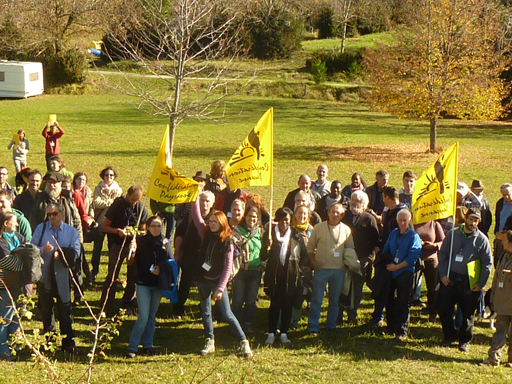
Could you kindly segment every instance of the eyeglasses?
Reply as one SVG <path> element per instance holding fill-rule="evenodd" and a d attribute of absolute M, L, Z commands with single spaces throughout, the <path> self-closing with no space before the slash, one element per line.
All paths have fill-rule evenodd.
<path fill-rule="evenodd" d="M 150 229 L 151 227 L 156 228 L 160 228 L 163 226 L 160 224 L 153 224 L 149 225 Z"/>
<path fill-rule="evenodd" d="M 105 177 L 115 177 L 115 175 L 113 174 L 105 174 Z"/>
<path fill-rule="evenodd" d="M 50 217 L 59 215 L 60 212 L 47 212 L 47 216 Z"/>

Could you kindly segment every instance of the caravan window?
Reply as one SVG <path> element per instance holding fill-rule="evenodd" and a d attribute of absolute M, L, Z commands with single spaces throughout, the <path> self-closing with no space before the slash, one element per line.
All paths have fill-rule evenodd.
<path fill-rule="evenodd" d="M 5 80 L 5 72 L 0 72 L 0 82 L 4 82 Z"/>
<path fill-rule="evenodd" d="M 29 80 L 30 82 L 37 81 L 38 79 L 38 72 L 33 72 L 35 73 L 30 73 L 29 76 Z"/>

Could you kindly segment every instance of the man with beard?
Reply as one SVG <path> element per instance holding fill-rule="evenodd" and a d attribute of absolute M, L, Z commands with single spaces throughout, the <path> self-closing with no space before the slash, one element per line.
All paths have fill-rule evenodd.
<path fill-rule="evenodd" d="M 44 192 L 39 189 L 41 184 L 42 176 L 41 172 L 38 170 L 32 170 L 28 175 L 28 188 L 23 192 L 17 196 L 13 203 L 13 207 L 18 210 L 22 212 L 27 219 L 29 219 L 32 211 L 33 206 L 38 195 Z"/>
<path fill-rule="evenodd" d="M 469 208 L 466 215 L 464 224 L 448 232 L 439 251 L 439 274 L 441 282 L 437 303 L 444 336 L 442 345 L 449 346 L 454 342 L 459 341 L 459 351 L 468 352 L 472 338 L 475 312 L 479 303 L 480 293 L 487 281 L 492 267 L 491 250 L 488 238 L 477 229 L 481 216 L 480 210 L 476 208 Z M 455 327 L 453 319 L 454 307 L 456 303 L 462 312 L 462 322 L 458 331 Z M 476 268 L 479 263 L 481 268 Z M 474 274 L 469 274 L 472 269 Z"/>
<path fill-rule="evenodd" d="M 45 189 L 41 194 L 37 195 L 29 219 L 32 230 L 33 232 L 36 227 L 47 219 L 46 214 L 46 207 L 51 202 L 62 204 L 64 211 L 64 222 L 69 225 L 73 226 L 78 231 L 81 244 L 83 241 L 83 237 L 80 217 L 77 209 L 73 201 L 67 196 L 61 196 L 63 176 L 59 173 L 53 171 L 46 174 L 43 179 L 46 182 Z"/>
<path fill-rule="evenodd" d="M 356 191 L 352 193 L 350 203 L 350 209 L 343 218 L 343 222 L 350 228 L 353 238 L 355 250 L 361 265 L 361 274 L 349 272 L 353 283 L 352 289 L 353 293 L 353 302 L 348 311 L 348 324 L 357 324 L 357 314 L 358 308 L 362 299 L 364 283 L 371 277 L 374 248 L 376 247 L 379 237 L 379 233 L 376 220 L 373 215 L 366 211 L 368 204 L 368 196 L 362 191 Z"/>
<path fill-rule="evenodd" d="M 133 231 L 126 227 L 139 227 L 135 230 L 141 231 L 145 231 L 145 224 L 148 218 L 148 211 L 141 199 L 143 195 L 143 188 L 137 185 L 129 188 L 126 196 L 116 199 L 108 209 L 103 226 L 103 231 L 108 235 L 111 246 L 109 252 L 108 274 L 104 283 L 102 295 L 100 301 L 104 312 L 107 313 L 111 310 L 115 296 L 120 270 L 123 262 L 128 256 L 132 254 L 133 248 L 132 243 L 135 238 Z M 127 283 L 122 300 L 122 308 L 126 310 L 127 315 L 133 314 L 133 307 L 135 296 L 136 268 L 128 259 L 127 266 Z"/>

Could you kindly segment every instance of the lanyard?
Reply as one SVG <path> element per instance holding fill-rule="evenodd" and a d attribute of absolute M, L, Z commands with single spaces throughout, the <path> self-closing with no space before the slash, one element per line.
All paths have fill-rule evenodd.
<path fill-rule="evenodd" d="M 336 249 L 340 246 L 338 245 L 341 237 L 341 229 L 340 222 L 339 224 L 331 229 L 331 227 L 328 223 L 328 226 L 329 232 L 332 238 L 335 243 L 335 249 Z M 336 241 L 334 234 L 334 230 L 337 226 L 338 228 L 338 238 Z"/>

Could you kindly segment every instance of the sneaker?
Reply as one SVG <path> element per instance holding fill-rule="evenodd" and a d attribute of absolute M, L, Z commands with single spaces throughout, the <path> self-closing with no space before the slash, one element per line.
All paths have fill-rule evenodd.
<path fill-rule="evenodd" d="M 469 348 L 469 343 L 463 343 L 459 345 L 459 351 L 467 353 L 468 351 L 469 353 L 470 346 Z"/>
<path fill-rule="evenodd" d="M 200 352 L 200 354 L 204 356 L 208 354 L 211 354 L 215 352 L 215 346 L 214 339 L 207 338 L 205 342 L 205 344 L 203 348 Z"/>
<path fill-rule="evenodd" d="M 509 362 L 505 364 L 503 365 L 508 368 L 512 368 L 512 362 Z"/>
<path fill-rule="evenodd" d="M 269 345 L 273 345 L 273 344 L 275 341 L 275 334 L 273 333 L 269 333 L 265 342 L 265 344 Z"/>
<path fill-rule="evenodd" d="M 287 344 L 285 345 L 291 344 L 291 342 L 288 338 L 286 333 L 281 333 L 280 336 L 280 340 L 281 344 Z"/>
<path fill-rule="evenodd" d="M 133 359 L 137 357 L 136 352 L 129 350 L 128 350 L 125 356 L 126 358 Z"/>
<path fill-rule="evenodd" d="M 251 350 L 250 345 L 248 340 L 242 340 L 240 343 L 240 348 L 241 352 L 244 356 L 245 357 L 249 358 L 253 357 L 253 354 Z"/>
<path fill-rule="evenodd" d="M 498 367 L 499 365 L 499 363 L 495 361 L 491 361 L 489 358 L 479 363 L 478 365 L 483 367 L 487 366 Z"/>

